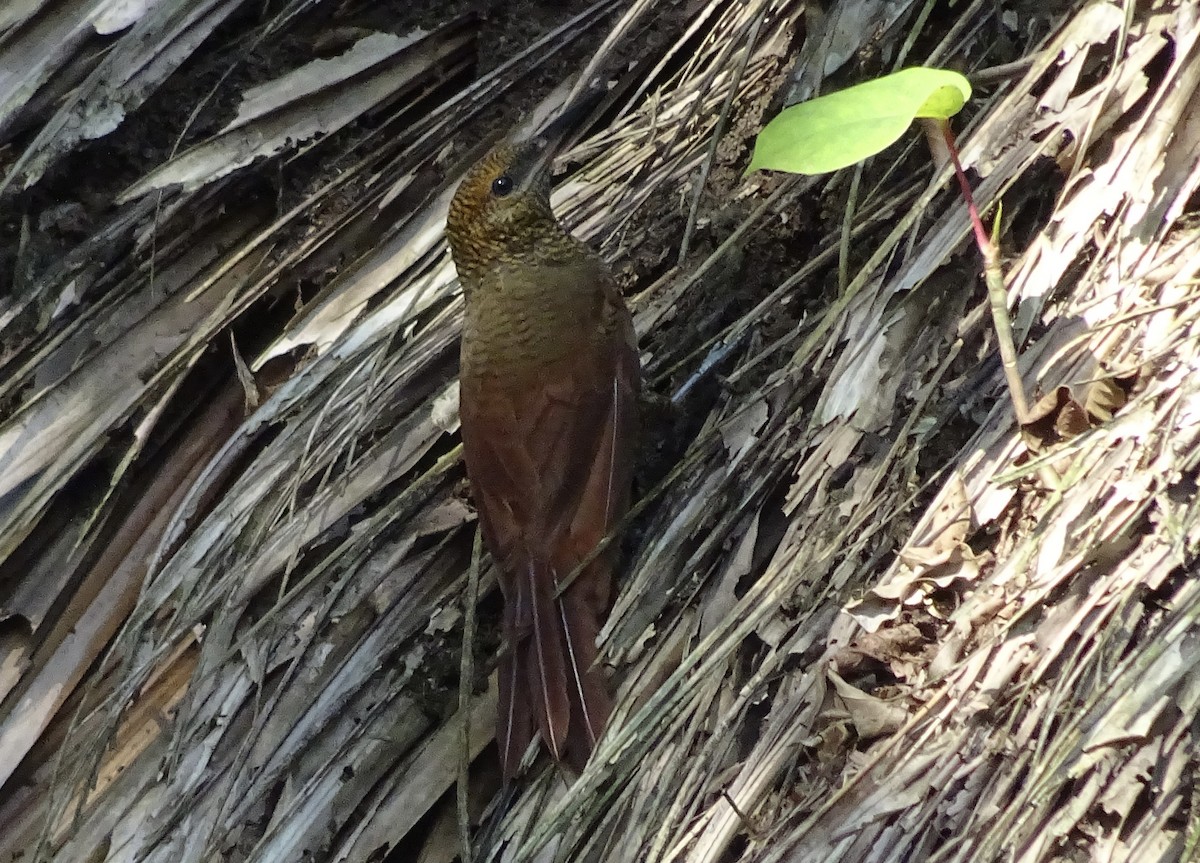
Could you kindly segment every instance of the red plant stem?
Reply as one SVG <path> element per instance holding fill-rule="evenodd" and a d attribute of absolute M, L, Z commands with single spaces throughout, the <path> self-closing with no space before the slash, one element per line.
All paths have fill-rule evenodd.
<path fill-rule="evenodd" d="M 983 224 L 975 203 L 970 185 L 961 164 L 952 131 L 947 120 L 943 120 L 939 122 L 946 141 L 957 179 L 965 201 L 977 244 L 986 262 L 995 255 L 995 251 L 992 242 Z"/>
<path fill-rule="evenodd" d="M 947 119 L 928 121 L 938 123 L 950 155 L 975 235 L 976 242 L 984 261 L 984 274 L 988 289 L 989 301 L 1004 371 L 1018 423 L 1024 425 L 1030 413 L 1017 363 L 1017 356 L 1008 309 L 1008 298 L 997 250 L 980 218 L 970 185 L 961 164 L 953 133 Z"/>

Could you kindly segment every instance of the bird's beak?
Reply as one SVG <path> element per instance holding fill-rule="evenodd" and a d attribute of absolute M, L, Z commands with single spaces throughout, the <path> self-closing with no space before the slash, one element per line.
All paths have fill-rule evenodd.
<path fill-rule="evenodd" d="M 520 155 L 513 169 L 515 185 L 520 189 L 525 190 L 542 186 L 548 186 L 554 159 L 595 108 L 599 100 L 595 98 L 583 98 L 566 108 L 553 120 L 533 135 L 518 143 Z"/>
<path fill-rule="evenodd" d="M 518 155 L 510 170 L 516 187 L 519 191 L 527 191 L 533 189 L 544 189 L 549 187 L 553 162 L 558 150 L 558 144 L 544 138 L 540 134 L 518 143 Z"/>

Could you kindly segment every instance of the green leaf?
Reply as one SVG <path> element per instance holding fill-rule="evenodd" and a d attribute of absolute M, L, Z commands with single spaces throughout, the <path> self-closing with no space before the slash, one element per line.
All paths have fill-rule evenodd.
<path fill-rule="evenodd" d="M 962 74 L 948 70 L 920 67 L 913 67 L 787 108 L 769 123 L 759 134 L 747 173 L 757 169 L 769 169 L 808 174 L 826 173 L 851 165 L 881 151 L 897 141 L 915 118 L 948 118 L 958 112 L 971 94 L 970 84 Z"/>

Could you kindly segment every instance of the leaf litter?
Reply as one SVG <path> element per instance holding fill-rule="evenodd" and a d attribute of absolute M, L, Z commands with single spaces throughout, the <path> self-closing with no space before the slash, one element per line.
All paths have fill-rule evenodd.
<path fill-rule="evenodd" d="M 637 489 L 644 503 L 625 537 L 621 591 L 601 640 L 620 695 L 613 725 L 584 774 L 570 786 L 542 765 L 510 796 L 497 794 L 486 669 L 497 645 L 494 611 L 483 598 L 469 700 L 475 859 L 712 860 L 1189 860 L 1200 848 L 1195 786 L 1197 471 L 1200 419 L 1195 191 L 1197 26 L 1190 3 L 1068 3 L 1015 20 L 988 1 L 925 17 L 913 4 L 842 4 L 838 15 L 806 22 L 834 54 L 797 47 L 804 10 L 790 2 L 694 3 L 646 18 L 645 4 L 574 4 L 510 52 L 491 49 L 482 87 L 454 60 L 512 37 L 502 20 L 405 18 L 403 26 L 360 15 L 354 34 L 428 32 L 450 59 L 360 100 L 335 98 L 347 116 L 304 144 L 269 135 L 203 181 L 117 206 L 115 197 L 186 154 L 298 108 L 284 82 L 305 64 L 282 47 L 304 37 L 305 8 L 258 20 L 243 3 L 217 4 L 283 57 L 278 67 L 227 90 L 178 153 L 166 146 L 128 175 L 94 179 L 74 236 L 51 219 L 37 237 L 7 221 L 0 263 L 51 261 L 0 303 L 2 404 L 0 618 L 0 736 L 7 780 L 0 798 L 0 853 L 42 860 L 450 860 L 458 746 L 461 607 L 474 527 L 454 449 L 453 347 L 461 311 L 440 235 L 439 209 L 468 157 L 524 109 L 561 102 L 561 84 L 622 15 L 630 27 L 604 49 L 613 87 L 609 110 L 567 156 L 555 205 L 578 232 L 603 249 L 631 289 L 653 389 L 669 398 L 718 344 L 732 346 L 681 401 L 680 440 L 660 437 L 666 469 Z M 1012 66 L 1003 78 L 981 76 L 959 132 L 981 205 L 1005 201 L 1001 232 L 1027 387 L 1047 396 L 1034 429 L 1017 429 L 1005 401 L 961 203 L 913 138 L 865 166 L 848 234 L 840 218 L 852 187 L 848 171 L 805 183 L 739 175 L 776 93 L 831 89 L 883 72 L 902 49 L 921 65 Z M 12 197 L 24 185 L 56 204 L 77 153 L 139 147 L 135 132 L 184 62 L 232 38 L 214 16 L 164 28 L 172 3 L 141 10 L 99 66 L 86 38 L 66 42 L 58 71 L 84 86 L 55 102 L 43 66 L 29 66 L 20 98 L 0 104 L 0 159 L 11 200 L 38 217 L 38 199 Z M 0 50 L 28 52 L 64 20 L 62 8 L 22 3 L 1 22 Z M 72 128 L 70 116 L 106 116 L 96 88 L 124 80 L 120 122 Z M 701 204 L 685 257 L 677 254 L 695 188 Z M 237 100 L 254 92 L 262 110 L 234 128 Z M 243 418 L 243 392 L 261 393 L 262 404 Z M 134 45 L 133 33 L 180 40 Z M 845 283 L 835 261 L 848 236 Z M 28 578 L 69 571 L 34 590 Z"/>

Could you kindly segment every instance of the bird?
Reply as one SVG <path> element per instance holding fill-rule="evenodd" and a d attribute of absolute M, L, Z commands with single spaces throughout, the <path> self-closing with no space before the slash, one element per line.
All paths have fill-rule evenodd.
<path fill-rule="evenodd" d="M 466 302 L 460 353 L 460 428 L 466 472 L 485 544 L 493 559 L 504 602 L 502 624 L 507 646 L 499 658 L 497 741 L 505 781 L 519 775 L 523 756 L 537 737 L 559 763 L 581 773 L 609 719 L 613 701 L 597 660 L 597 638 L 609 605 L 618 544 L 601 545 L 623 519 L 630 504 L 642 374 L 631 315 L 609 268 L 597 253 L 573 235 L 555 218 L 550 201 L 552 159 L 567 123 L 557 121 L 540 134 L 503 139 L 466 171 L 450 202 L 445 232 Z"/>

